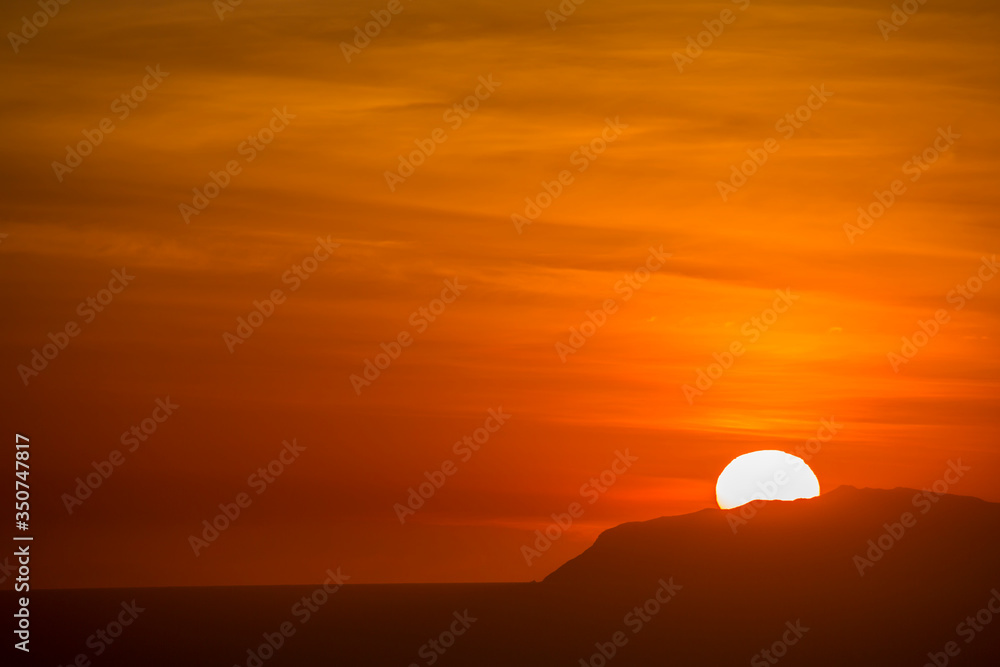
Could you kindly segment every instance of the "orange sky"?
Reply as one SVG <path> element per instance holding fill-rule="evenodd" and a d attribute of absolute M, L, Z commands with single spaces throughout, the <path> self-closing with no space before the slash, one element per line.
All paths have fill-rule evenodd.
<path fill-rule="evenodd" d="M 842 484 L 882 487 L 931 485 L 956 458 L 973 467 L 953 491 L 1000 502 L 997 399 L 1000 280 L 986 281 L 972 298 L 950 296 L 997 252 L 998 14 L 990 2 L 928 2 L 885 40 L 876 22 L 891 19 L 891 2 L 585 3 L 553 30 L 545 13 L 557 2 L 409 2 L 347 63 L 341 44 L 387 3 L 246 1 L 220 20 L 210 1 L 165 3 L 72 2 L 3 59 L 0 249 L 5 431 L 31 435 L 39 579 L 46 586 L 305 583 L 338 565 L 357 582 L 531 580 L 543 577 L 614 524 L 713 507 L 715 477 L 734 456 L 756 449 L 801 447 L 830 416 L 844 426 L 810 461 L 825 491 Z M 519 550 L 626 448 L 638 460 L 529 568 Z M 224 503 L 249 490 L 253 504 L 209 547 L 195 557 L 187 538 Z M 458 471 L 402 526 L 392 507 L 450 458 Z M 125 463 L 69 515 L 61 496 L 117 448 Z M 286 300 L 230 354 L 224 336 L 277 288 Z M 886 357 L 943 308 L 948 322 L 896 373 Z M 403 331 L 412 341 L 359 396 L 350 379 Z M 294 438 L 306 450 L 259 496 L 247 482 Z M 132 453 L 119 438 L 167 397 L 180 406 Z M 512 417 L 465 462 L 452 448 L 500 407 Z M 616 299 L 604 325 L 563 362 L 556 347 L 609 299 Z M 17 370 L 72 320 L 80 330 L 37 377 Z M 123 269 L 136 277 L 90 322 L 77 307 Z M 691 403 L 682 391 L 738 340 L 744 353 Z M 52 167 L 105 118 L 115 127 L 72 172 Z M 725 9 L 732 19 L 680 73 L 674 57 Z M 229 183 L 197 216 L 179 208 L 230 162 Z M 862 235 L 844 230 L 898 179 L 899 195 Z M 723 201 L 719 185 L 750 152 L 768 159 Z M 758 338 L 751 323 L 775 303 L 777 289 L 798 297 Z M 402 183 L 385 179 L 420 144 L 435 149 Z M 669 256 L 637 290 L 622 282 L 650 258 L 650 246 Z M 464 288 L 433 322 L 419 314 L 455 279 Z M 0 10 L 5 31 L 17 31 L 36 4 L 18 0 Z M 559 194 L 526 226 L 511 220 L 545 189 Z M 934 162 L 924 171 L 911 162 L 951 129 Z M 296 290 L 293 264 L 328 255 Z M 257 150 L 242 142 L 270 124 L 274 140 Z M 145 81 L 134 110 L 114 101 Z M 479 89 L 478 108 L 463 115 L 453 109 Z M 799 128 L 783 119 L 811 101 Z"/>

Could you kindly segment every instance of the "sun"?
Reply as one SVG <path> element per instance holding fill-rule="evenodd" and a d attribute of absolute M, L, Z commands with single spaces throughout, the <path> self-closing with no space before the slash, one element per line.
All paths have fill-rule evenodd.
<path fill-rule="evenodd" d="M 779 450 L 762 450 L 741 455 L 730 462 L 719 476 L 716 488 L 717 501 L 720 508 L 729 509 L 743 505 L 754 500 L 791 500 L 818 496 L 820 492 L 819 480 L 803 459 Z"/>

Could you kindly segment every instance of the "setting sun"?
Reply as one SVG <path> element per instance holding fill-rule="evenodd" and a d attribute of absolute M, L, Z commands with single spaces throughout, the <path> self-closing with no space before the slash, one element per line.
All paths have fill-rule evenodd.
<path fill-rule="evenodd" d="M 818 479 L 806 463 L 799 457 L 777 450 L 763 450 L 742 455 L 730 462 L 719 476 L 716 488 L 717 501 L 721 509 L 729 509 L 743 505 L 754 500 L 792 500 L 817 496 L 821 492 Z"/>

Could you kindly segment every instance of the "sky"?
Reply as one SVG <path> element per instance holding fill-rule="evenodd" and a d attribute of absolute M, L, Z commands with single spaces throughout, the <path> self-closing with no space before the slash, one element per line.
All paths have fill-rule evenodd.
<path fill-rule="evenodd" d="M 584 2 L 563 16 L 557 2 L 308 2 L 67 2 L 36 31 L 23 26 L 39 5 L 17 0 L 0 9 L 6 39 L 0 91 L 0 272 L 4 431 L 31 437 L 32 525 L 42 587 L 290 584 L 315 582 L 337 566 L 356 583 L 540 580 L 613 525 L 715 507 L 715 479 L 733 457 L 762 448 L 805 452 L 824 492 L 845 485 L 929 488 L 958 460 L 970 470 L 948 490 L 1000 503 L 997 404 L 1000 283 L 997 279 L 998 13 L 991 2 L 927 2 L 907 16 L 883 2 Z M 241 513 L 209 542 L 205 532 L 221 506 Z M 440 481 L 420 506 L 410 490 Z"/>

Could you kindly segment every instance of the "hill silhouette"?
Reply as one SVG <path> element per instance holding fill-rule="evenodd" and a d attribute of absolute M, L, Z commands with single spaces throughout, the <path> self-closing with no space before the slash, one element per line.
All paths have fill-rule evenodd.
<path fill-rule="evenodd" d="M 104 618 L 112 618 L 123 600 L 135 599 L 146 611 L 92 664 L 199 665 L 429 665 L 457 666 L 766 665 L 978 666 L 1000 664 L 1000 504 L 954 495 L 937 496 L 912 489 L 877 490 L 842 487 L 816 498 L 787 502 L 773 501 L 729 511 L 715 509 L 621 525 L 603 532 L 591 547 L 538 583 L 445 585 L 344 585 L 314 614 L 263 661 L 259 648 L 289 616 L 290 607 L 316 587 L 198 588 L 39 592 L 35 609 L 37 648 L 31 659 L 69 665 Z"/>
<path fill-rule="evenodd" d="M 950 640 L 959 644 L 960 654 L 949 659 L 956 664 L 1000 664 L 1000 613 L 995 626 L 987 626 L 968 643 L 969 634 L 956 635 L 957 624 L 985 607 L 1000 585 L 1000 505 L 969 497 L 932 494 L 913 489 L 861 489 L 845 486 L 819 497 L 788 502 L 774 501 L 730 511 L 710 509 L 691 514 L 624 524 L 604 532 L 589 549 L 548 576 L 544 584 L 562 590 L 590 590 L 609 605 L 640 599 L 658 578 L 670 576 L 685 588 L 675 598 L 671 626 L 660 628 L 642 655 L 681 658 L 684 664 L 747 664 L 752 656 L 782 636 L 785 622 L 800 620 L 810 629 L 781 660 L 785 664 L 822 665 L 830 664 L 923 665 Z M 999 594 L 993 606 L 1000 612 Z"/>

